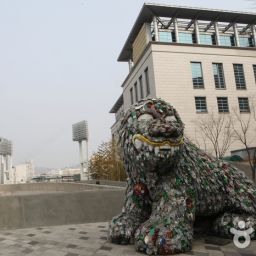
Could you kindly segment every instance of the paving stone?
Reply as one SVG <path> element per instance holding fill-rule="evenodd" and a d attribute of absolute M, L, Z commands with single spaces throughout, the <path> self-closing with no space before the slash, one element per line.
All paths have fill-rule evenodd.
<path fill-rule="evenodd" d="M 112 250 L 112 247 L 107 246 L 103 246 L 99 249 L 102 250 L 108 251 Z"/>
<path fill-rule="evenodd" d="M 87 240 L 90 238 L 88 237 L 81 237 L 78 239 Z"/>
<path fill-rule="evenodd" d="M 86 256 L 143 256 L 143 254 L 136 252 L 134 245 L 130 245 L 124 246 L 113 244 L 107 241 L 106 231 L 107 223 L 87 223 L 89 224 L 68 225 L 64 226 L 44 227 L 22 229 L 9 231 L 0 231 L 0 256 L 23 256 L 27 255 L 32 256 Z M 227 245 L 214 245 L 211 240 L 207 240 L 203 238 L 199 238 L 193 241 L 193 251 L 185 254 L 180 254 L 179 256 L 189 255 L 206 256 L 256 256 L 256 241 L 252 241 L 250 246 L 245 249 L 239 249 L 235 247 L 231 239 Z M 31 236 L 33 240 L 28 240 Z M 7 233 L 10 235 L 5 235 Z"/>
<path fill-rule="evenodd" d="M 74 244 L 73 244 L 69 244 L 65 247 L 68 248 L 75 248 L 79 246 Z"/>

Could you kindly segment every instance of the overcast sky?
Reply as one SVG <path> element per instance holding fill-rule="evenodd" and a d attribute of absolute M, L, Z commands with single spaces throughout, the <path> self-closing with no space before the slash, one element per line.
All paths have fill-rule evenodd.
<path fill-rule="evenodd" d="M 128 73 L 128 64 L 116 62 L 118 56 L 144 1 L 140 0 L 121 1 L 117 0 L 100 1 L 86 0 L 0 0 L 0 136 L 12 140 L 14 147 L 13 159 L 15 165 L 29 160 L 34 160 L 36 166 L 53 167 L 53 168 L 62 167 L 78 163 L 78 145 L 72 141 L 72 124 L 85 119 L 89 124 L 89 149 L 90 153 L 96 150 L 99 144 L 110 139 L 110 128 L 114 121 L 114 115 L 108 113 L 122 91 L 120 86 Z M 236 0 L 230 1 L 216 0 L 212 1 L 200 0 L 159 1 L 154 0 L 155 3 L 165 3 L 169 4 L 243 11 L 252 11 L 255 1 L 251 0 Z"/>

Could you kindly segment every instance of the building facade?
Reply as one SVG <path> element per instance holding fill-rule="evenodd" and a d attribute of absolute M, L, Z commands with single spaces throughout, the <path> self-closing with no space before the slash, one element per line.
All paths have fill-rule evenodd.
<path fill-rule="evenodd" d="M 13 182 L 13 178 L 12 159 L 12 142 L 6 139 L 0 137 L 0 184 L 12 184 Z"/>
<path fill-rule="evenodd" d="M 28 183 L 31 182 L 31 181 L 34 176 L 35 171 L 34 169 L 34 165 L 33 161 L 30 161 L 25 163 L 17 165 L 14 168 L 14 174 L 13 172 L 14 180 L 14 184 Z"/>
<path fill-rule="evenodd" d="M 119 56 L 118 61 L 129 62 L 129 73 L 122 85 L 123 93 L 113 107 L 110 112 L 116 114 L 116 121 L 111 130 L 114 135 L 118 127 L 120 116 L 133 104 L 144 98 L 161 98 L 171 103 L 178 111 L 185 125 L 185 135 L 194 140 L 204 143 L 196 137 L 196 122 L 200 119 L 206 118 L 212 113 L 216 116 L 229 114 L 234 110 L 245 120 L 251 113 L 251 106 L 256 100 L 256 34 L 255 30 L 256 14 L 252 13 L 242 13 L 227 11 L 192 8 L 150 4 L 144 4 L 138 17 Z M 256 139 L 254 127 L 250 127 L 251 147 L 256 145 Z M 230 150 L 241 148 L 240 142 L 235 142 L 231 145 Z"/>

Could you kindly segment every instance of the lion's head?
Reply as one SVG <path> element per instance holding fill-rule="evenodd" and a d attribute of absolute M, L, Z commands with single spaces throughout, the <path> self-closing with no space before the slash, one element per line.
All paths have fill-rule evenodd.
<path fill-rule="evenodd" d="M 124 160 L 131 162 L 146 165 L 145 167 L 153 168 L 162 164 L 172 163 L 172 158 L 174 160 L 184 141 L 183 136 L 184 126 L 176 110 L 168 103 L 160 99 L 146 99 L 148 100 L 143 100 L 132 106 L 127 112 L 121 122 L 121 126 L 119 131 L 121 147 L 122 147 L 123 151 Z"/>

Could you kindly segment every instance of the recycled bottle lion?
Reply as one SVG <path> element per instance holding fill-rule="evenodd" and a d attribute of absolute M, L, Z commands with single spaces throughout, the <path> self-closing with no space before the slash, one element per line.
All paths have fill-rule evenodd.
<path fill-rule="evenodd" d="M 254 232 L 250 238 L 256 238 L 256 186 L 240 171 L 224 161 L 215 159 L 210 156 L 191 143 L 188 139 L 184 138 L 184 124 L 174 107 L 160 99 L 150 99 L 141 101 L 130 108 L 123 118 L 119 132 L 121 150 L 128 178 L 125 202 L 121 214 L 113 218 L 109 226 L 109 238 L 113 243 L 124 244 L 135 243 L 136 250 L 152 255 L 165 255 L 186 252 L 191 250 L 194 230 L 194 225 L 196 218 L 200 223 L 200 218 L 208 218 L 212 220 L 211 230 L 218 236 L 231 237 L 230 228 L 238 228 L 238 224 L 242 219 L 246 224 L 246 228 L 253 228 Z"/>

